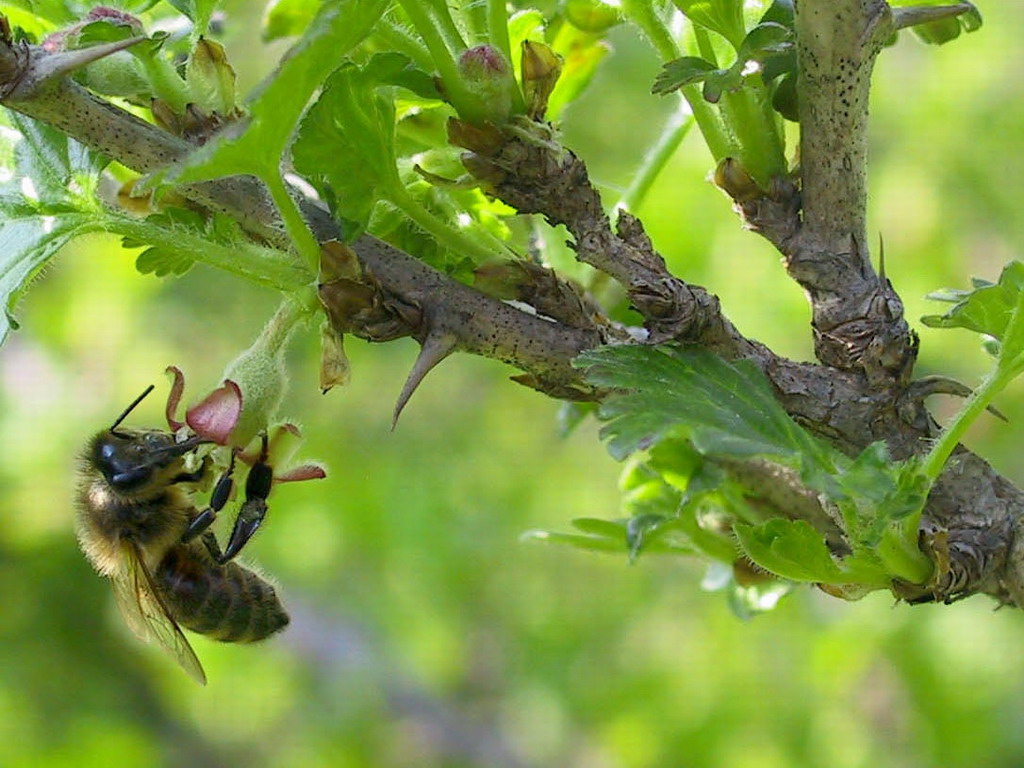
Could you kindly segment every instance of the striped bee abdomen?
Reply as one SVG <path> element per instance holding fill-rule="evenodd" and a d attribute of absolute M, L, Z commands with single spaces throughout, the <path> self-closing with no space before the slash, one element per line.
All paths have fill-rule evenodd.
<path fill-rule="evenodd" d="M 253 571 L 234 562 L 221 565 L 214 560 L 201 541 L 171 547 L 155 570 L 154 579 L 174 619 L 186 628 L 224 642 L 251 642 L 261 640 L 285 627 L 290 621 L 272 586 Z"/>

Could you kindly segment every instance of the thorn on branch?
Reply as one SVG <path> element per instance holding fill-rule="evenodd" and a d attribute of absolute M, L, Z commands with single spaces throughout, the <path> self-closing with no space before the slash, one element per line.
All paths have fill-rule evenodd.
<path fill-rule="evenodd" d="M 454 336 L 442 332 L 428 334 L 424 340 L 419 354 L 397 400 L 393 413 L 392 430 L 396 427 L 400 415 L 412 395 L 429 372 L 456 349 L 457 341 Z"/>
<path fill-rule="evenodd" d="M 0 69 L 6 69 L 11 66 L 7 57 L 14 53 L 15 65 L 21 68 L 21 72 L 12 77 L 5 73 L 2 79 L 4 86 L 0 93 L 0 99 L 26 100 L 30 98 L 49 82 L 63 77 L 87 65 L 130 47 L 149 38 L 143 36 L 137 36 L 123 40 L 92 46 L 85 48 L 54 52 L 33 46 L 17 50 L 10 41 L 4 40 L 7 51 Z"/>
<path fill-rule="evenodd" d="M 892 15 L 895 29 L 897 30 L 949 18 L 953 18 L 978 9 L 971 3 L 966 1 L 952 5 L 940 6 L 913 6 L 893 8 Z"/>
<path fill-rule="evenodd" d="M 933 395 L 942 394 L 965 398 L 970 397 L 974 391 L 967 385 L 954 379 L 939 375 L 932 375 L 913 381 L 907 388 L 905 397 L 919 402 Z M 1009 423 L 1008 418 L 992 404 L 985 409 L 994 416 L 1004 422 Z"/>

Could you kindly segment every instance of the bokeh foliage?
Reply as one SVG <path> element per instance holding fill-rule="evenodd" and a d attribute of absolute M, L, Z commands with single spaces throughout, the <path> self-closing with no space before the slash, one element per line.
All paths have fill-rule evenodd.
<path fill-rule="evenodd" d="M 18 308 L 21 325 L 0 355 L 0 511 L 0 766 L 180 765 L 331 766 L 581 766 L 639 768 L 670 766 L 1004 766 L 1024 763 L 1024 660 L 1018 651 L 1024 618 L 977 598 L 952 606 L 896 607 L 882 593 L 848 605 L 805 588 L 750 623 L 737 620 L 718 596 L 700 591 L 701 565 L 676 557 L 612 558 L 518 542 L 527 528 L 563 528 L 569 518 L 617 516 L 617 470 L 588 423 L 564 442 L 556 436 L 554 404 L 504 380 L 509 372 L 495 363 L 457 356 L 427 382 L 392 434 L 390 407 L 415 353 L 412 343 L 352 347 L 354 383 L 323 398 L 316 390 L 316 333 L 301 334 L 290 354 L 293 385 L 284 410 L 305 426 L 306 454 L 329 464 L 329 480 L 275 490 L 267 527 L 250 549 L 281 585 L 295 623 L 279 641 L 241 650 L 195 639 L 212 683 L 200 691 L 157 651 L 139 646 L 119 624 L 108 591 L 76 550 L 71 523 L 73 471 L 80 446 L 172 362 L 183 366 L 193 384 L 214 384 L 225 363 L 250 341 L 276 304 L 275 295 L 199 266 L 177 281 L 140 276 L 116 239 L 94 236 L 67 249 Z M 1016 43 L 1024 9 L 1016 3 L 989 3 L 984 30 L 937 49 L 905 39 L 879 59 L 872 116 L 871 223 L 885 237 L 888 271 L 923 339 L 919 374 L 944 373 L 974 384 L 987 363 L 972 334 L 924 329 L 915 319 L 938 309 L 922 297 L 939 286 L 966 286 L 972 273 L 992 280 L 1024 244 L 1024 157 L 1018 152 L 1024 109 L 1018 77 L 1024 54 Z M 742 330 L 795 358 L 810 355 L 806 304 L 768 246 L 740 229 L 724 197 L 703 180 L 712 162 L 696 136 L 689 137 L 638 212 L 677 273 L 714 290 Z M 632 32 L 622 29 L 592 88 L 564 112 L 566 143 L 586 159 L 609 199 L 617 198 L 672 105 L 648 93 L 660 63 Z M 967 441 L 1020 483 L 1017 430 L 1024 413 L 1019 383 L 997 403 L 1012 425 L 983 418 Z M 267 70 L 280 48 L 257 58 L 258 4 L 234 1 L 224 43 L 245 87 Z M 158 402 L 139 413 L 139 423 L 160 423 Z M 957 404 L 935 402 L 941 416 Z"/>

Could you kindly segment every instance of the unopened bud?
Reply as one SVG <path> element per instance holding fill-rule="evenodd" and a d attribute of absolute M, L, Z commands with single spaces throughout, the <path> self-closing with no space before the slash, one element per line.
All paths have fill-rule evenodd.
<path fill-rule="evenodd" d="M 467 91 L 476 98 L 480 117 L 484 121 L 499 125 L 507 121 L 511 114 L 513 91 L 515 84 L 510 64 L 499 50 L 489 45 L 480 45 L 463 52 L 459 59 L 458 67 L 462 82 Z"/>
<path fill-rule="evenodd" d="M 217 113 L 226 117 L 234 114 L 236 107 L 235 72 L 227 61 L 224 49 L 219 43 L 201 37 L 189 58 L 186 68 L 186 82 L 191 96 L 191 100 L 207 113 Z"/>
<path fill-rule="evenodd" d="M 737 203 L 749 202 L 763 196 L 764 192 L 741 164 L 735 158 L 727 157 L 720 162 L 714 172 L 714 184 L 724 191 Z"/>
<path fill-rule="evenodd" d="M 521 65 L 524 95 L 527 106 L 527 113 L 532 120 L 542 117 L 547 107 L 548 100 L 562 71 L 562 58 L 550 47 L 542 43 L 524 39 L 522 46 Z"/>
<path fill-rule="evenodd" d="M 284 356 L 287 340 L 294 326 L 290 307 L 284 307 L 273 316 L 252 345 L 227 366 L 223 378 L 238 384 L 243 402 L 242 412 L 231 438 L 232 445 L 245 446 L 275 418 L 287 387 L 287 373 Z"/>
<path fill-rule="evenodd" d="M 351 367 L 344 349 L 344 336 L 332 328 L 330 324 L 326 322 L 321 327 L 321 357 L 319 381 L 321 392 L 325 393 L 334 387 L 348 384 L 351 378 Z"/>

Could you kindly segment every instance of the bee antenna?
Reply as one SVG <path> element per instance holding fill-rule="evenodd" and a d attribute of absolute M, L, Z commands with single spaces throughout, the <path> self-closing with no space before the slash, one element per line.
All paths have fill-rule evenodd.
<path fill-rule="evenodd" d="M 155 387 L 151 384 L 124 410 L 111 426 L 109 431 L 116 436 L 122 437 L 125 435 L 118 435 L 115 430 L 124 420 Z"/>

